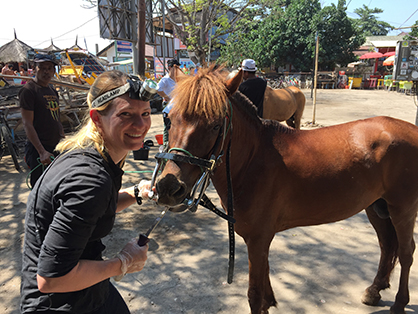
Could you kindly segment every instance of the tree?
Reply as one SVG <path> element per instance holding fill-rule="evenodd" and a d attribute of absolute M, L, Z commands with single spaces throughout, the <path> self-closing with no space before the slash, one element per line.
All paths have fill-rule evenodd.
<path fill-rule="evenodd" d="M 282 6 L 273 8 L 270 15 L 261 20 L 254 20 L 247 24 L 247 28 L 243 34 L 234 34 L 229 42 L 222 50 L 221 59 L 229 62 L 237 58 L 236 55 L 240 55 L 239 59 L 250 58 L 255 59 L 259 65 L 267 67 L 271 65 L 282 66 L 289 64 L 302 71 L 312 70 L 313 64 L 316 35 L 318 31 L 320 42 L 319 64 L 321 69 L 333 69 L 336 64 L 346 64 L 354 60 L 353 52 L 364 42 L 364 38 L 346 15 L 345 0 L 340 0 L 337 6 L 333 4 L 322 9 L 319 0 L 293 0 L 284 10 Z"/>
<path fill-rule="evenodd" d="M 216 47 L 229 34 L 237 31 L 237 24 L 242 14 L 247 7 L 256 3 L 256 0 L 166 0 L 164 3 L 166 14 L 166 19 L 170 22 L 174 29 L 175 35 L 187 46 L 187 50 L 195 54 L 198 60 L 202 64 L 206 62 L 207 55 L 212 46 Z M 98 0 L 82 0 L 86 4 L 82 7 L 89 9 L 97 6 Z M 209 36 L 211 43 L 211 47 L 209 47 Z M 272 0 L 261 0 L 267 2 Z M 280 0 L 285 2 L 290 0 Z"/>
<path fill-rule="evenodd" d="M 365 36 L 382 36 L 380 35 L 386 36 L 389 31 L 395 28 L 388 23 L 383 21 L 378 21 L 375 15 L 383 12 L 383 10 L 378 8 L 372 9 L 365 5 L 362 6 L 364 7 L 355 9 L 354 11 L 360 18 L 355 20 L 361 30 Z"/>
<path fill-rule="evenodd" d="M 354 60 L 355 58 L 353 51 L 357 50 L 365 41 L 365 37 L 352 21 L 347 16 L 345 2 L 340 0 L 336 7 L 334 4 L 324 7 L 319 13 L 318 30 L 320 30 L 320 47 L 319 62 L 322 69 L 332 70 L 336 64 L 342 65 L 346 65 Z"/>
<path fill-rule="evenodd" d="M 218 46 L 221 40 L 225 39 L 225 36 L 238 30 L 237 24 L 242 14 L 248 6 L 252 4 L 255 0 L 242 1 L 238 0 L 167 0 L 165 3 L 167 11 L 167 18 L 173 26 L 177 37 L 186 45 L 189 52 L 193 52 L 196 56 L 200 63 L 205 63 L 210 48 L 208 43 L 210 35 L 211 46 Z"/>
<path fill-rule="evenodd" d="M 411 29 L 411 33 L 410 31 L 407 36 L 404 37 L 404 40 L 418 40 L 418 20 L 417 20 Z"/>

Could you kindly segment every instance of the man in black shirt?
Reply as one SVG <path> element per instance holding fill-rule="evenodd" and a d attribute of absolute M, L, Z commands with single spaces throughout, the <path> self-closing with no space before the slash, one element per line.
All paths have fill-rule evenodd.
<path fill-rule="evenodd" d="M 49 84 L 55 73 L 55 67 L 58 63 L 53 56 L 39 54 L 35 56 L 36 74 L 35 78 L 27 83 L 19 92 L 19 99 L 23 124 L 26 133 L 27 139 L 25 150 L 25 161 L 31 170 L 30 184 L 33 187 L 43 171 L 43 167 L 49 165 L 52 161 L 51 157 L 55 157 L 54 150 L 60 139 L 64 137 L 63 127 L 60 121 L 59 97 L 57 91 Z M 42 167 L 38 164 L 44 165 Z"/>
<path fill-rule="evenodd" d="M 248 97 L 251 101 L 257 108 L 257 112 L 260 117 L 263 117 L 263 105 L 264 95 L 267 84 L 265 80 L 256 76 L 256 72 L 257 68 L 254 60 L 250 59 L 245 59 L 242 63 L 243 77 L 244 81 L 239 87 L 239 91 Z"/>

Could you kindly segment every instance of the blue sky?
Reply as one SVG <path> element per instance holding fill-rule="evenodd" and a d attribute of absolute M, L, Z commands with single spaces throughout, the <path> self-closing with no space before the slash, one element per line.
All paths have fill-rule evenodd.
<path fill-rule="evenodd" d="M 74 45 L 77 34 L 79 47 L 85 48 L 87 43 L 88 50 L 94 53 L 96 49 L 94 45 L 98 44 L 100 50 L 106 47 L 111 41 L 100 38 L 97 8 L 88 10 L 81 7 L 84 2 L 80 0 L 11 0 L 2 2 L 2 11 L 0 39 L 0 46 L 14 39 L 14 29 L 16 30 L 17 38 L 35 48 L 45 48 L 50 45 L 52 38 L 55 45 L 63 49 Z M 370 8 L 379 7 L 385 11 L 378 15 L 378 19 L 387 22 L 396 27 L 413 25 L 418 19 L 418 0 L 412 0 L 369 0 L 365 1 L 355 0 L 347 0 L 348 8 L 348 16 L 355 18 L 354 9 L 362 7 L 364 3 Z M 338 0 L 321 0 L 322 6 L 336 4 Z M 396 35 L 401 31 L 392 31 L 389 35 Z"/>
<path fill-rule="evenodd" d="M 359 18 L 353 11 L 357 8 L 362 8 L 364 4 L 370 8 L 379 8 L 383 10 L 383 13 L 376 15 L 378 19 L 386 22 L 395 27 L 404 27 L 413 25 L 418 19 L 418 1 L 414 0 L 369 0 L 365 1 L 357 0 L 346 0 L 347 8 L 347 15 L 352 18 Z M 337 4 L 338 0 L 322 0 L 321 2 L 322 6 L 330 5 L 332 3 Z M 403 30 L 394 30 L 387 35 L 396 35 L 398 34 Z M 405 29 L 402 31 L 410 31 L 410 29 Z"/>

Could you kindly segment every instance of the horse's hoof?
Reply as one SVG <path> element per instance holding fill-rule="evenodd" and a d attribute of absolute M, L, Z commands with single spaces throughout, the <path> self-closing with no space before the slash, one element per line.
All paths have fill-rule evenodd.
<path fill-rule="evenodd" d="M 365 305 L 375 306 L 377 305 L 381 298 L 380 293 L 375 289 L 368 287 L 363 294 L 362 299 L 361 298 L 362 303 L 367 304 Z"/>
<path fill-rule="evenodd" d="M 401 307 L 397 306 L 394 304 L 390 309 L 390 314 L 406 314 L 404 307 Z"/>

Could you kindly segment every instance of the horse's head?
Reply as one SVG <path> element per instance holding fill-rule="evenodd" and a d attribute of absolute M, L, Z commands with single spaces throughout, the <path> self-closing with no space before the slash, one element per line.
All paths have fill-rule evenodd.
<path fill-rule="evenodd" d="M 229 136 L 228 132 L 231 125 L 231 107 L 228 97 L 237 90 L 242 79 L 242 71 L 232 78 L 226 81 L 223 70 L 213 66 L 202 70 L 195 76 L 182 76 L 177 82 L 173 97 L 174 105 L 169 115 L 171 122 L 169 133 L 169 146 L 166 154 L 160 154 L 160 158 L 166 159 L 166 164 L 156 182 L 156 188 L 159 204 L 171 206 L 175 212 L 188 208 L 187 202 L 193 201 L 197 194 L 195 184 L 200 185 L 205 188 L 210 174 L 214 169 L 216 161 L 223 149 L 226 140 Z"/>

